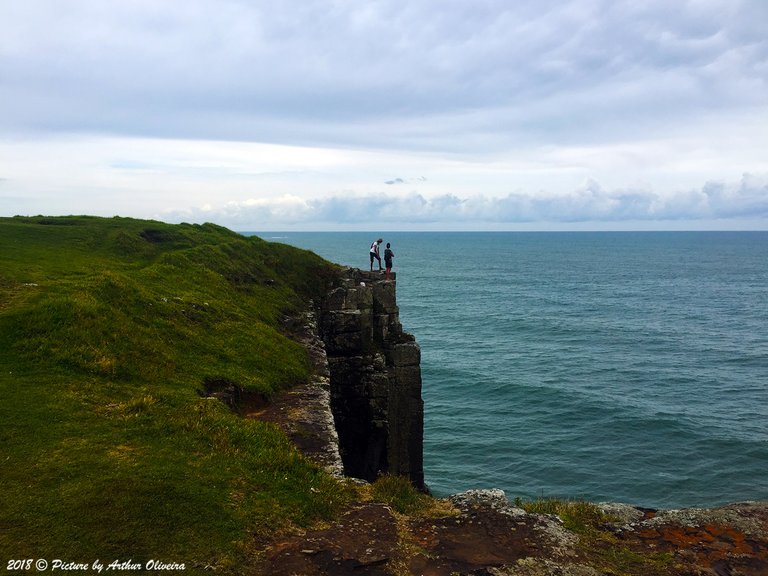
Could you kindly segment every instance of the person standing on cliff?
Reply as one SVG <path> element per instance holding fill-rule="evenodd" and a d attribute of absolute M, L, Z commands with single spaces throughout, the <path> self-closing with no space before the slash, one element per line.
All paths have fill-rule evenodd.
<path fill-rule="evenodd" d="M 373 271 L 373 266 L 374 260 L 378 260 L 378 265 L 380 272 L 382 269 L 381 258 L 379 252 L 379 248 L 384 239 L 380 238 L 373 242 L 370 248 L 370 270 Z"/>
<path fill-rule="evenodd" d="M 385 276 L 386 281 L 390 281 L 390 275 L 392 267 L 392 260 L 395 256 L 393 251 L 391 250 L 390 243 L 386 243 L 386 248 L 384 253 L 384 257 L 386 273 L 386 278 Z"/>

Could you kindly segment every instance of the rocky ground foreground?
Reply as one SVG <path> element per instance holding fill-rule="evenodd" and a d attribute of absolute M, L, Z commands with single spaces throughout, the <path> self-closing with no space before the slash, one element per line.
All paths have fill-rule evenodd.
<path fill-rule="evenodd" d="M 381 503 L 357 503 L 332 525 L 298 535 L 276 539 L 265 547 L 264 559 L 256 572 L 278 576 L 410 575 L 441 576 L 465 575 L 520 576 L 669 575 L 768 576 L 768 503 L 741 503 L 720 508 L 653 511 L 617 504 L 598 505 L 605 515 L 603 524 L 587 529 L 570 529 L 555 515 L 531 514 L 511 505 L 500 490 L 478 490 L 452 496 L 442 517 L 412 517 L 401 515 Z"/>

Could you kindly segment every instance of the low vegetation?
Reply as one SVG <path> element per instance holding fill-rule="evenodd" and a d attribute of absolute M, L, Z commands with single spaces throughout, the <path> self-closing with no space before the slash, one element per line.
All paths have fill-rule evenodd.
<path fill-rule="evenodd" d="M 605 524 L 609 519 L 595 504 L 581 500 L 566 500 L 550 498 L 546 498 L 530 501 L 524 501 L 518 498 L 514 504 L 529 513 L 555 515 L 561 519 L 565 528 L 578 534 L 591 534 L 600 530 L 601 525 Z"/>
<path fill-rule="evenodd" d="M 370 490 L 371 498 L 376 501 L 386 503 L 396 512 L 403 515 L 428 517 L 433 516 L 437 517 L 450 515 L 451 510 L 446 501 L 436 499 L 416 489 L 405 476 L 383 475 L 372 484 Z"/>
<path fill-rule="evenodd" d="M 329 280 L 332 266 L 312 253 L 239 235 L 215 225 L 171 225 L 127 218 L 0 218 L 0 444 L 2 448 L 2 481 L 0 485 L 0 547 L 11 558 L 65 558 L 84 562 L 102 558 L 185 563 L 188 568 L 210 566 L 226 573 L 250 554 L 254 538 L 332 517 L 354 492 L 307 462 L 274 425 L 238 417 L 219 402 L 202 395 L 205 381 L 227 381 L 267 397 L 308 377 L 309 365 L 304 350 L 281 332 L 282 319 L 304 306 Z"/>
<path fill-rule="evenodd" d="M 673 557 L 667 553 L 648 551 L 641 554 L 631 550 L 618 539 L 614 532 L 608 528 L 608 524 L 618 520 L 604 513 L 596 504 L 580 500 L 566 500 L 551 498 L 544 498 L 528 502 L 518 498 L 513 502 L 530 514 L 544 514 L 557 516 L 562 522 L 564 527 L 579 536 L 579 550 L 584 557 L 589 559 L 590 565 L 600 568 L 601 572 L 608 576 L 664 576 L 672 573 Z"/>

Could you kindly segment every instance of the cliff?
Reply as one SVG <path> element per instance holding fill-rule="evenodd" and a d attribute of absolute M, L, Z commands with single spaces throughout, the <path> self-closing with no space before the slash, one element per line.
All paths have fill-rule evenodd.
<path fill-rule="evenodd" d="M 392 273 L 392 281 L 384 281 L 382 274 L 350 269 L 345 272 L 340 286 L 334 289 L 320 305 L 320 334 L 325 344 L 330 373 L 331 404 L 339 439 L 339 447 L 346 475 L 372 481 L 382 474 L 407 476 L 417 487 L 424 488 L 422 452 L 423 446 L 423 403 L 421 396 L 420 350 L 412 335 L 403 331 L 396 302 L 396 275 Z"/>
<path fill-rule="evenodd" d="M 291 332 L 310 351 L 315 375 L 311 382 L 283 393 L 265 410 L 264 419 L 280 423 L 305 454 L 331 472 L 372 482 L 383 474 L 406 476 L 416 488 L 424 490 L 423 453 L 423 404 L 421 393 L 420 349 L 413 336 L 403 331 L 396 302 L 396 274 L 387 282 L 381 274 L 346 268 L 341 272 L 332 289 L 315 303 L 315 309 L 306 316 L 292 321 Z"/>

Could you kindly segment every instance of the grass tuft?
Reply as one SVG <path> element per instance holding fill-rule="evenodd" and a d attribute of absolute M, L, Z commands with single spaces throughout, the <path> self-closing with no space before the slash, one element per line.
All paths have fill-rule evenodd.
<path fill-rule="evenodd" d="M 411 516 L 418 516 L 425 515 L 435 508 L 437 501 L 416 489 L 406 476 L 382 475 L 371 485 L 371 495 L 374 500 L 386 503 L 399 513 Z"/>
<path fill-rule="evenodd" d="M 565 528 L 579 534 L 589 534 L 598 530 L 610 520 L 596 504 L 580 500 L 566 500 L 545 498 L 529 502 L 525 502 L 519 499 L 515 499 L 515 505 L 522 508 L 528 513 L 554 515 L 561 519 Z"/>

